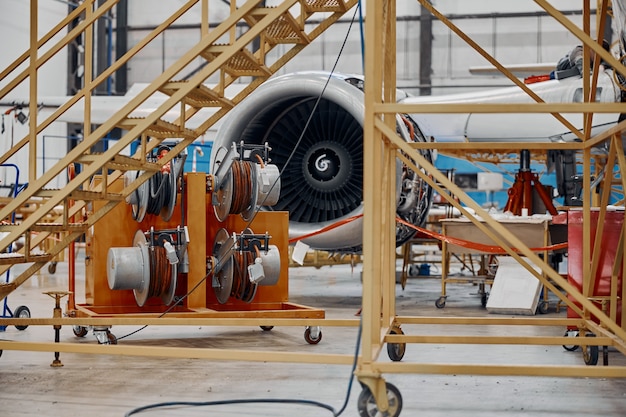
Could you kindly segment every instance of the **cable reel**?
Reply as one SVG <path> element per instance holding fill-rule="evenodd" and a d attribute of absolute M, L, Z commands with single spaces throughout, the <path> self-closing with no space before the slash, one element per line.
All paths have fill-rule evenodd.
<path fill-rule="evenodd" d="M 216 150 L 214 161 L 213 190 L 212 204 L 217 218 L 222 223 L 229 214 L 240 214 L 245 221 L 251 220 L 258 206 L 272 206 L 277 203 L 280 193 L 280 172 L 276 165 L 268 164 L 270 148 L 267 143 L 263 145 L 245 145 L 242 141 L 238 147 L 233 143 L 230 148 L 221 147 Z"/>
<path fill-rule="evenodd" d="M 280 254 L 278 248 L 274 245 L 269 245 L 269 235 L 256 235 L 249 229 L 238 235 L 234 233 L 230 236 L 225 228 L 218 231 L 214 240 L 213 255 L 211 260 L 213 277 L 212 282 L 212 287 L 220 304 L 226 303 L 230 297 L 249 303 L 253 300 L 259 285 L 266 286 L 276 285 L 280 276 Z"/>
<path fill-rule="evenodd" d="M 131 205 L 133 218 L 138 222 L 142 222 L 146 214 L 159 215 L 165 222 L 171 219 L 177 199 L 178 187 L 178 180 L 182 174 L 184 163 L 186 159 L 186 154 L 180 154 L 169 162 L 163 165 L 161 171 L 156 173 L 143 183 L 126 198 L 126 202 Z M 156 162 L 170 152 L 170 146 L 161 146 L 157 150 L 149 153 L 146 157 L 149 162 Z M 124 186 L 127 187 L 144 173 L 144 171 L 129 171 L 125 173 L 124 182 Z"/>
<path fill-rule="evenodd" d="M 152 229 L 145 233 L 139 230 L 135 233 L 132 247 L 110 248 L 107 255 L 107 277 L 109 288 L 113 290 L 133 290 L 138 307 L 144 306 L 147 300 L 152 297 L 160 297 L 164 305 L 169 305 L 173 302 L 179 272 L 184 273 L 188 272 L 188 265 L 187 248 L 189 240 L 187 226 L 178 229 L 156 231 Z"/>

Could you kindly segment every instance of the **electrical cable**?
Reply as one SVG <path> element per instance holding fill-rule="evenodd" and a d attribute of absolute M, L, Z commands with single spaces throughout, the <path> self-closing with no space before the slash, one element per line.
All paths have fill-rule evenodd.
<path fill-rule="evenodd" d="M 201 402 L 185 401 L 176 401 L 156 403 L 138 407 L 129 411 L 124 415 L 127 417 L 146 411 L 176 406 L 182 406 L 197 407 L 227 405 L 244 404 L 289 404 L 306 405 L 318 407 L 325 409 L 331 412 L 334 417 L 340 416 L 345 410 L 348 404 L 355 376 L 354 376 L 359 357 L 362 328 L 362 319 L 358 325 L 357 339 L 351 371 L 345 398 L 341 407 L 338 411 L 333 407 L 327 404 L 313 400 L 287 399 L 270 399 L 266 398 L 256 399 L 243 399 L 221 400 Z"/>
<path fill-rule="evenodd" d="M 146 213 L 156 215 L 160 214 L 161 210 L 169 200 L 170 194 L 172 192 L 169 179 L 170 174 L 164 173 L 157 173 L 149 178 L 149 189 L 150 191 Z"/>
<path fill-rule="evenodd" d="M 332 412 L 333 417 L 337 417 L 344 412 L 348 404 L 353 382 L 355 377 L 354 374 L 358 361 L 361 339 L 362 324 L 359 322 L 357 338 L 352 368 L 345 399 L 341 408 L 337 411 L 331 406 L 320 402 L 309 400 L 285 399 L 240 399 L 219 401 L 199 402 L 166 402 L 153 404 L 140 407 L 134 409 L 125 414 L 125 416 L 130 416 L 144 411 L 167 407 L 184 405 L 189 406 L 207 406 L 235 404 L 271 403 L 308 405 L 320 407 Z M 313 116 L 334 73 L 346 44 L 357 14 L 361 9 L 361 3 L 359 1 L 336 59 L 325 84 L 317 99 L 297 141 L 292 151 L 279 174 L 278 178 L 274 181 L 264 199 L 258 206 L 262 206 L 273 190 L 285 170 L 293 158 L 304 137 L 304 135 L 308 128 L 312 120 Z M 212 273 L 210 270 L 197 284 L 175 303 L 158 316 L 163 317 L 186 298 L 190 296 L 199 286 L 205 282 Z M 131 336 L 148 327 L 148 325 L 146 325 L 118 339 L 119 340 Z M 257 207 L 244 229 L 248 229 L 259 211 Z M 360 18 L 362 21 L 362 14 Z"/>

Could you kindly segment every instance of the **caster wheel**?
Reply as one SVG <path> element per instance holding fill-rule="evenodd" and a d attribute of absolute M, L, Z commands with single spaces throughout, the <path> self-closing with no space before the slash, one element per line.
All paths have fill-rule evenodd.
<path fill-rule="evenodd" d="M 118 343 L 118 341 L 115 335 L 114 336 L 111 332 L 107 332 L 107 336 L 109 344 L 117 345 Z"/>
<path fill-rule="evenodd" d="M 488 294 L 486 293 L 482 293 L 481 296 L 481 305 L 484 309 L 486 307 L 488 299 Z"/>
<path fill-rule="evenodd" d="M 567 337 L 578 337 L 579 333 L 577 330 L 569 330 L 565 332 L 564 336 Z M 576 351 L 579 347 L 579 345 L 563 345 L 563 348 L 568 351 Z"/>
<path fill-rule="evenodd" d="M 306 327 L 304 334 L 304 338 L 307 343 L 312 344 L 318 344 L 322 339 L 322 334 L 321 330 L 318 326 L 314 326 L 312 327 Z"/>
<path fill-rule="evenodd" d="M 582 346 L 583 354 L 583 358 L 586 365 L 593 366 L 597 365 L 598 361 L 599 353 L 599 346 Z M 595 337 L 595 334 L 589 333 L 585 337 Z"/>
<path fill-rule="evenodd" d="M 25 306 L 18 306 L 15 311 L 13 315 L 14 318 L 30 318 L 31 316 L 30 310 Z M 26 329 L 29 325 L 15 325 L 16 329 L 21 331 Z"/>
<path fill-rule="evenodd" d="M 547 314 L 549 310 L 549 303 L 546 301 L 540 301 L 537 307 L 537 311 L 541 314 Z"/>
<path fill-rule="evenodd" d="M 2 356 L 3 350 L 0 350 L 0 358 Z"/>
<path fill-rule="evenodd" d="M 84 337 L 87 335 L 88 331 L 87 327 L 81 326 L 74 326 L 72 327 L 74 335 L 77 337 Z"/>
<path fill-rule="evenodd" d="M 273 326 L 260 326 L 260 328 L 264 331 L 270 331 L 275 327 Z"/>
<path fill-rule="evenodd" d="M 383 413 L 379 412 L 376 401 L 369 388 L 365 386 L 364 387 L 359 396 L 357 402 L 357 406 L 360 417 L 398 417 L 402 409 L 403 402 L 402 401 L 402 397 L 398 389 L 393 385 L 389 383 L 386 383 L 386 390 L 389 407 L 387 411 Z"/>
<path fill-rule="evenodd" d="M 106 341 L 102 341 L 98 340 L 98 343 L 101 344 L 108 344 L 117 345 L 118 343 L 118 341 L 116 337 L 111 332 L 107 330 L 106 332 L 106 336 L 107 340 Z"/>
<path fill-rule="evenodd" d="M 387 343 L 387 352 L 390 360 L 397 362 L 402 360 L 406 350 L 406 343 Z M 398 327 L 394 327 L 390 330 L 390 334 L 395 334 L 404 335 L 403 331 Z"/>
<path fill-rule="evenodd" d="M 51 262 L 48 266 L 48 272 L 51 274 L 55 274 L 57 266 L 57 263 L 55 262 Z"/>
<path fill-rule="evenodd" d="M 438 298 L 435 303 L 435 306 L 440 309 L 444 308 L 446 303 L 446 297 L 444 296 L 442 296 Z"/>

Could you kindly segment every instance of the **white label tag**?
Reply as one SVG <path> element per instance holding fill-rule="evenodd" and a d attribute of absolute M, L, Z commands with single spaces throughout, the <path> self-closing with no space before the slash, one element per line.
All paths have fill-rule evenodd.
<path fill-rule="evenodd" d="M 310 247 L 306 244 L 300 241 L 297 241 L 294 248 L 292 255 L 292 260 L 300 265 L 303 265 L 304 260 L 307 253 Z"/>

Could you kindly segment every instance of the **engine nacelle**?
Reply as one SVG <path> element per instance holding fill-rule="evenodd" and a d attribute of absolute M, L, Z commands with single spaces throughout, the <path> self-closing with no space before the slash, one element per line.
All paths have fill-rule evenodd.
<path fill-rule="evenodd" d="M 280 170 L 281 189 L 277 203 L 270 210 L 289 211 L 289 239 L 309 236 L 302 241 L 315 249 L 335 251 L 360 251 L 362 243 L 363 178 L 363 137 L 364 97 L 361 78 L 317 72 L 291 74 L 271 79 L 259 87 L 228 114 L 217 133 L 213 149 L 227 148 L 233 143 L 270 144 L 272 161 Z M 413 172 L 398 162 L 397 177 L 397 215 L 407 222 L 420 226 L 424 223 L 431 203 L 432 189 Z M 417 125 L 405 116 L 398 116 L 398 133 L 408 141 L 425 141 Z M 415 230 L 399 223 L 397 229 L 397 244 L 401 244 L 414 235 Z M 431 151 L 423 151 L 425 157 L 432 162 Z M 338 224 L 342 225 L 322 233 L 318 231 Z M 211 157 L 211 166 L 214 167 L 215 153 Z"/>

